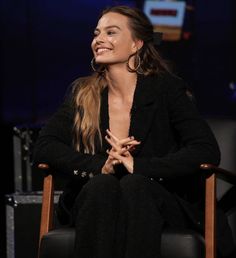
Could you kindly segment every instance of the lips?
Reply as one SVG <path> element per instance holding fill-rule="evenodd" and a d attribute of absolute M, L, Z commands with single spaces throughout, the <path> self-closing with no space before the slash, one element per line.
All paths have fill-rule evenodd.
<path fill-rule="evenodd" d="M 99 47 L 97 48 L 96 49 L 96 53 L 99 54 L 110 51 L 111 49 L 112 48 Z"/>

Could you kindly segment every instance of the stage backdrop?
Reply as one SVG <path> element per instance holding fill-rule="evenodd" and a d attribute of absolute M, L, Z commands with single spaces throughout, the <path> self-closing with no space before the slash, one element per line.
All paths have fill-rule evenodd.
<path fill-rule="evenodd" d="M 49 1 L 43 0 L 25 0 L 21 1 L 9 0 L 1 0 L 1 17 L 2 21 L 1 42 L 1 94 L 2 98 L 1 115 L 3 121 L 13 123 L 36 122 L 44 120 L 49 117 L 63 99 L 66 90 L 70 83 L 79 76 L 86 75 L 91 72 L 90 63 L 92 56 L 90 45 L 98 15 L 104 7 L 116 4 L 127 4 L 131 6 L 138 6 L 143 9 L 146 1 L 134 1 L 82 0 L 78 1 L 54 0 Z M 185 30 L 191 33 L 187 34 L 177 42 L 163 42 L 160 48 L 166 57 L 175 62 L 178 72 L 188 81 L 195 92 L 201 111 L 206 114 L 235 115 L 235 101 L 234 97 L 235 85 L 235 42 L 233 38 L 233 32 L 235 28 L 233 11 L 235 6 L 234 0 L 229 1 L 211 0 L 207 2 L 203 0 L 193 1 L 187 0 L 186 6 L 193 7 L 193 11 L 186 10 L 183 25 Z M 191 35 L 188 40 L 186 36 Z"/>

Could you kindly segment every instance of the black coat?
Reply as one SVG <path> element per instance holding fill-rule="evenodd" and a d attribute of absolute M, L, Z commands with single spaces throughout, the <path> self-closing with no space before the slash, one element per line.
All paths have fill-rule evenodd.
<path fill-rule="evenodd" d="M 218 164 L 220 158 L 219 149 L 215 139 L 211 131 L 206 123 L 199 114 L 195 106 L 191 100 L 186 94 L 186 88 L 183 81 L 175 77 L 169 75 L 161 76 L 139 76 L 136 89 L 134 95 L 133 105 L 131 111 L 130 134 L 142 142 L 136 149 L 133 154 L 134 158 L 134 173 L 142 174 L 150 177 L 167 179 L 174 179 L 185 176 L 192 176 L 198 173 L 200 163 L 209 163 Z M 71 98 L 69 96 L 61 107 L 41 131 L 35 150 L 35 162 L 46 162 L 58 171 L 61 171 L 72 176 L 84 176 L 84 172 L 96 174 L 100 173 L 103 165 L 107 157 L 106 150 L 109 147 L 105 140 L 103 143 L 103 148 L 94 155 L 79 153 L 72 147 L 72 133 L 74 114 Z M 106 88 L 102 93 L 101 110 L 101 131 L 104 140 L 106 133 L 105 130 L 109 128 L 108 105 L 108 89 Z M 73 172 L 78 170 L 78 174 Z"/>
<path fill-rule="evenodd" d="M 148 177 L 151 177 L 161 182 L 167 189 L 175 194 L 180 203 L 187 212 L 194 225 L 198 228 L 199 216 L 196 217 L 196 213 L 189 210 L 188 204 L 193 205 L 201 203 L 204 185 L 202 175 L 199 169 L 200 163 L 208 163 L 219 164 L 220 154 L 218 146 L 214 136 L 207 124 L 198 112 L 195 105 L 186 93 L 186 87 L 184 82 L 180 79 L 170 75 L 149 76 L 145 77 L 139 75 L 135 92 L 131 113 L 131 119 L 129 132 L 129 136 L 133 136 L 142 143 L 132 152 L 134 159 L 134 173 L 141 174 Z M 72 105 L 71 97 L 68 97 L 62 106 L 42 130 L 35 148 L 35 162 L 46 162 L 57 171 L 70 175 L 73 179 L 78 178 L 82 179 L 99 173 L 107 158 L 106 151 L 109 147 L 104 139 L 102 149 L 98 148 L 95 155 L 79 153 L 74 150 L 72 143 L 72 133 L 74 114 L 74 109 Z M 106 134 L 106 130 L 109 126 L 108 103 L 108 87 L 102 93 L 100 125 L 103 140 Z"/>

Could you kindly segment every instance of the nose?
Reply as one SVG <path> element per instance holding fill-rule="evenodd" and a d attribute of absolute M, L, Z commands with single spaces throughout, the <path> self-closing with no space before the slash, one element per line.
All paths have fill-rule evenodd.
<path fill-rule="evenodd" d="M 99 33 L 95 38 L 95 42 L 98 43 L 103 43 L 105 40 L 104 33 Z"/>

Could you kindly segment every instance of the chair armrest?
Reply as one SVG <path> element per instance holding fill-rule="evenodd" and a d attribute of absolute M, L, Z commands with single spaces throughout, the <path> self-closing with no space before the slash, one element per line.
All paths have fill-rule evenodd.
<path fill-rule="evenodd" d="M 52 229 L 53 221 L 54 198 L 54 180 L 52 175 L 50 169 L 49 165 L 43 163 L 38 165 L 38 168 L 42 170 L 47 172 L 44 178 L 43 188 L 42 205 L 41 215 L 40 230 L 40 238 L 39 242 L 41 242 L 42 237 L 51 229 Z"/>
<path fill-rule="evenodd" d="M 236 174 L 233 173 L 222 168 L 216 166 L 212 164 L 201 164 L 200 167 L 201 169 L 206 171 L 206 178 L 205 201 L 205 232 L 206 254 L 206 258 L 215 258 L 216 256 L 216 177 L 222 178 L 226 181 L 231 183 L 235 183 L 236 181 Z"/>
<path fill-rule="evenodd" d="M 48 172 L 50 172 L 49 167 L 49 165 L 45 163 L 40 163 L 38 166 L 38 168 L 44 170 Z"/>
<path fill-rule="evenodd" d="M 230 183 L 235 184 L 236 182 L 236 173 L 234 173 L 225 169 L 219 167 L 212 164 L 201 164 L 200 167 L 201 169 L 206 170 L 209 174 L 210 175 L 214 173 L 218 176 L 217 177 L 221 178 L 226 181 Z"/>

